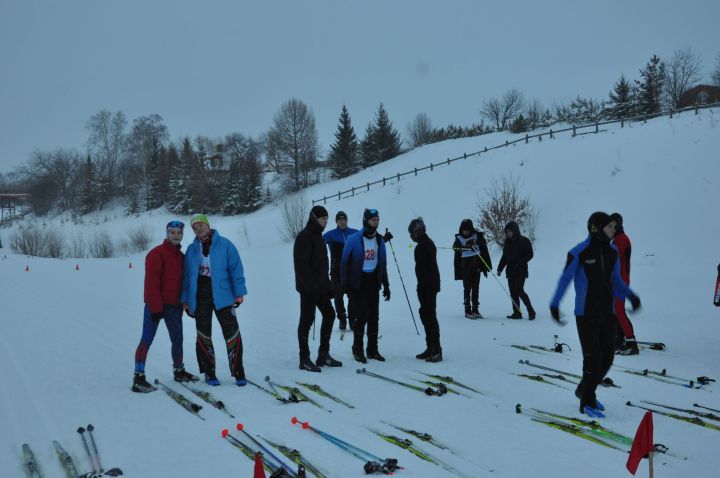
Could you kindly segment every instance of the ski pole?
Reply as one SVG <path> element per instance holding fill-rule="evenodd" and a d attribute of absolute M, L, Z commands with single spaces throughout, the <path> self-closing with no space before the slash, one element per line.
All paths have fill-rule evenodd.
<path fill-rule="evenodd" d="M 89 436 L 93 451 L 95 459 L 98 465 L 99 473 L 103 473 L 104 469 L 101 463 L 99 454 L 93 434 L 94 427 L 92 424 L 88 424 L 87 428 L 86 428 Z"/>
<path fill-rule="evenodd" d="M 296 478 L 298 475 L 275 454 L 252 436 L 251 434 L 244 430 L 244 426 L 241 422 L 236 425 L 236 429 L 241 432 L 246 436 L 264 452 L 278 463 L 280 467 L 285 469 L 291 476 L 292 478 Z"/>
<path fill-rule="evenodd" d="M 404 292 L 410 311 L 413 323 L 415 327 L 417 335 L 420 335 L 417 326 L 414 315 L 405 286 L 404 282 L 394 250 L 393 246 L 391 241 L 388 241 L 398 272 Z M 386 233 L 389 231 L 386 227 Z"/>
<path fill-rule="evenodd" d="M 83 444 L 84 448 L 90 461 L 93 472 L 100 473 L 96 467 L 95 462 L 91 453 L 89 447 L 87 440 L 84 433 L 86 431 L 84 427 L 79 427 L 76 431 L 80 434 Z"/>
<path fill-rule="evenodd" d="M 520 307 L 518 303 L 514 300 L 510 294 L 498 278 L 492 272 L 492 270 L 484 259 L 480 253 L 478 246 L 472 245 L 472 249 L 477 255 L 480 259 L 488 271 L 498 283 L 502 289 L 510 299 L 514 307 L 519 311 Z"/>

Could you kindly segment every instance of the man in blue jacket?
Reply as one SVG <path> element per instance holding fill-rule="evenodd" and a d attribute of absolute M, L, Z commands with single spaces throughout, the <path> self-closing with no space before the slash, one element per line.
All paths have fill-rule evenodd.
<path fill-rule="evenodd" d="M 349 237 L 358 232 L 356 229 L 348 227 L 348 221 L 347 214 L 343 211 L 339 211 L 335 217 L 337 227 L 325 233 L 323 238 L 327 244 L 330 251 L 330 273 L 334 295 L 334 303 L 335 309 L 339 323 L 340 330 L 346 330 L 348 322 L 352 330 L 354 325 L 355 315 L 354 305 L 349 299 L 348 303 L 347 312 L 344 303 L 344 298 L 345 292 L 342 290 L 340 278 L 340 262 L 344 245 Z"/>
<path fill-rule="evenodd" d="M 368 358 L 380 361 L 386 360 L 379 352 L 378 347 L 379 315 L 379 295 L 381 284 L 383 288 L 383 296 L 386 301 L 390 301 L 390 292 L 386 266 L 386 254 L 385 241 L 377 231 L 379 223 L 379 214 L 377 209 L 365 209 L 363 216 L 363 229 L 357 233 L 349 237 L 343 249 L 340 265 L 340 277 L 343 290 L 348 291 L 357 313 L 354 330 L 354 341 L 352 349 L 355 361 L 366 363 Z M 366 323 L 367 325 L 367 358 L 363 352 L 363 345 Z M 392 238 L 388 232 L 387 237 Z"/>
<path fill-rule="evenodd" d="M 219 234 L 217 230 L 211 229 L 206 214 L 197 214 L 192 217 L 190 222 L 196 238 L 186 251 L 183 278 L 181 301 L 186 312 L 195 319 L 197 332 L 196 351 L 200 372 L 205 374 L 205 381 L 212 386 L 221 385 L 215 374 L 215 354 L 211 338 L 212 314 L 214 310 L 226 342 L 230 371 L 239 387 L 247 384 L 242 361 L 243 345 L 235 310 L 243 301 L 247 293 L 243 267 L 238 251 L 230 241 Z"/>
<path fill-rule="evenodd" d="M 615 297 L 621 300 L 629 299 L 634 310 L 640 310 L 640 300 L 621 278 L 618 252 L 610 242 L 615 233 L 615 223 L 607 213 L 595 212 L 590 217 L 587 225 L 589 237 L 569 251 L 565 267 L 550 305 L 551 316 L 560 324 L 559 304 L 570 282 L 574 280 L 576 294 L 575 309 L 576 323 L 583 353 L 583 377 L 575 392 L 580 401 L 580 412 L 595 417 L 603 417 L 604 406 L 596 399 L 596 389 L 611 367 L 614 357 L 614 343 L 615 321 L 613 309 Z"/>

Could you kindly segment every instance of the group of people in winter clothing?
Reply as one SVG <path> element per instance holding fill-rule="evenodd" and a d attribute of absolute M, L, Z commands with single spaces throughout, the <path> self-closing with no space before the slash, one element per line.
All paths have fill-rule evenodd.
<path fill-rule="evenodd" d="M 387 271 L 387 244 L 394 238 L 388 230 L 383 236 L 379 233 L 380 216 L 377 209 L 364 209 L 361 230 L 350 229 L 346 213 L 339 211 L 335 216 L 336 228 L 323 233 L 329 221 L 328 210 L 318 205 L 311 209 L 306 226 L 296 237 L 293 252 L 296 289 L 300 296 L 300 315 L 297 332 L 300 370 L 320 372 L 322 367 L 341 367 L 343 363 L 330 356 L 330 342 L 336 315 L 342 332 L 348 328 L 353 332 L 352 355 L 357 362 L 365 363 L 369 360 L 386 361 L 378 347 L 380 295 L 388 302 L 391 296 Z M 185 225 L 180 220 L 167 223 L 165 242 L 150 251 L 146 258 L 143 326 L 141 339 L 135 353 L 135 371 L 132 391 L 148 392 L 154 389 L 145 379 L 145 361 L 160 322 L 163 318 L 170 336 L 175 381 L 196 381 L 200 378 L 184 370 L 181 319 L 183 311 L 196 320 L 196 360 L 207 384 L 215 386 L 221 384 L 216 374 L 215 352 L 211 338 L 213 312 L 219 323 L 226 343 L 230 372 L 238 387 L 247 384 L 242 360 L 243 346 L 235 311 L 247 294 L 242 262 L 235 246 L 210 226 L 207 216 L 198 213 L 190 221 L 195 238 L 184 255 L 180 249 Z M 580 402 L 580 410 L 588 414 L 601 413 L 603 406 L 596 398 L 596 389 L 613 363 L 614 354 L 638 354 L 633 327 L 625 312 L 625 300 L 629 299 L 634 311 L 640 308 L 640 298 L 629 288 L 631 243 L 624 231 L 622 215 L 597 212 L 591 215 L 587 223 L 588 237 L 568 252 L 566 264 L 550 304 L 551 317 L 561 324 L 559 304 L 570 282 L 574 282 L 576 294 L 574 315 L 583 352 L 583 377 L 575 392 Z M 420 317 L 425 332 L 426 348 L 416 358 L 437 363 L 443 359 L 436 305 L 441 286 L 435 242 L 428 236 L 422 217 L 410 221 L 407 232 L 415 243 L 414 254 Z M 482 319 L 479 308 L 479 278 L 492 272 L 492 263 L 484 234 L 476 229 L 470 219 L 463 219 L 454 240 L 454 279 L 462 280 L 465 318 Z M 518 225 L 512 221 L 506 225 L 503 250 L 496 274 L 506 274 L 513 311 L 508 319 L 522 319 L 521 301 L 531 321 L 537 317 L 524 287 L 533 250 L 530 241 L 520 233 Z M 312 361 L 308 341 L 317 308 L 321 312 L 320 343 L 316 359 Z"/>
<path fill-rule="evenodd" d="M 182 332 L 181 318 L 183 311 L 195 320 L 197 336 L 196 341 L 196 354 L 200 371 L 209 385 L 216 386 L 221 384 L 216 375 L 215 353 L 211 337 L 213 311 L 220 325 L 226 344 L 231 376 L 239 387 L 247 384 L 242 360 L 243 346 L 235 310 L 241 304 L 247 293 L 242 263 L 237 250 L 231 242 L 212 229 L 206 215 L 200 214 L 192 216 L 190 223 L 196 237 L 183 256 L 180 244 L 184 234 L 184 222 L 172 221 L 167 224 L 165 242 L 150 251 L 146 257 L 145 282 L 144 289 L 145 307 L 142 336 L 135 354 L 135 371 L 132 390 L 136 392 L 150 392 L 155 388 L 147 382 L 145 375 L 145 361 L 160 321 L 164 319 L 171 339 L 174 370 L 174 379 L 179 382 L 194 382 L 200 379 L 186 371 L 183 363 Z"/>

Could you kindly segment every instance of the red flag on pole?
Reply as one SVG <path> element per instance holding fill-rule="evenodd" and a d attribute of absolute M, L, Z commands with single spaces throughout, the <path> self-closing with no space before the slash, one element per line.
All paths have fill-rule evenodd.
<path fill-rule="evenodd" d="M 653 427 L 652 412 L 647 410 L 636 432 L 626 465 L 627 468 L 631 474 L 635 474 L 641 460 L 653 451 L 654 447 L 653 438 Z"/>
<path fill-rule="evenodd" d="M 254 473 L 253 478 L 266 478 L 266 477 L 263 466 L 262 454 L 258 452 L 255 456 L 255 460 Z"/>

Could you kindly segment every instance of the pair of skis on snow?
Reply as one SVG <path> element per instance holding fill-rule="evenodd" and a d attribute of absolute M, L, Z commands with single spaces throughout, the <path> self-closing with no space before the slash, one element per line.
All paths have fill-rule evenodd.
<path fill-rule="evenodd" d="M 85 451 L 91 464 L 92 471 L 80 474 L 71 456 L 57 440 L 52 442 L 57 456 L 67 478 L 93 478 L 105 476 L 119 476 L 124 474 L 120 468 L 113 468 L 106 470 L 103 467 L 93 432 L 94 428 L 91 423 L 86 427 L 79 427 L 77 430 L 81 437 Z M 34 453 L 28 444 L 22 444 L 23 460 L 23 468 L 26 474 L 30 478 L 41 478 L 44 476 L 41 471 L 37 460 Z"/>

